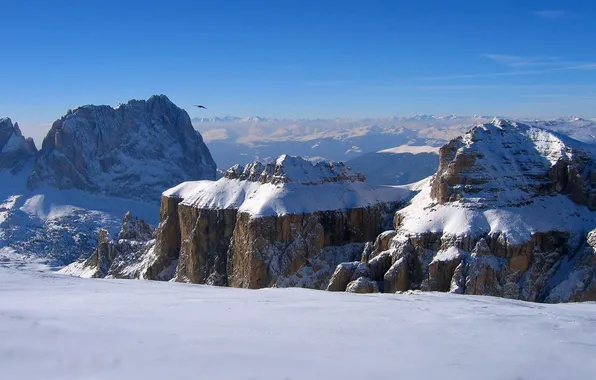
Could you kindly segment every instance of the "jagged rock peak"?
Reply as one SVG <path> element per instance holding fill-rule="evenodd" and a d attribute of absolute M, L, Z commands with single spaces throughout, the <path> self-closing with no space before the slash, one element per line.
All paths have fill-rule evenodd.
<path fill-rule="evenodd" d="M 37 150 L 33 140 L 30 138 L 25 138 L 22 134 L 20 129 L 17 123 L 13 123 L 10 118 L 0 118 L 0 170 L 10 169 L 15 172 L 21 169 L 24 164 L 36 154 Z"/>
<path fill-rule="evenodd" d="M 82 258 L 61 269 L 58 273 L 90 278 L 102 277 L 131 278 L 146 278 L 151 265 L 142 259 L 150 260 L 154 244 L 154 230 L 145 220 L 133 217 L 130 211 L 123 216 L 121 229 L 115 240 L 110 239 L 110 233 L 105 229 L 99 229 L 97 247 L 88 258 Z M 157 279 L 158 275 L 152 276 Z"/>
<path fill-rule="evenodd" d="M 34 171 L 29 180 L 30 188 L 45 184 L 63 189 L 74 188 L 115 196 L 157 201 L 163 190 L 183 181 L 207 179 L 215 179 L 216 166 L 200 134 L 193 128 L 189 115 L 170 101 L 165 95 L 157 95 L 145 100 L 133 100 L 115 107 L 88 105 L 69 110 L 65 116 L 55 122 L 44 140 Z"/>
<path fill-rule="evenodd" d="M 360 173 L 354 173 L 342 162 L 331 162 L 323 161 L 314 163 L 301 157 L 285 155 L 279 157 L 274 161 L 266 164 L 256 161 L 245 166 L 240 165 L 236 165 L 226 171 L 224 177 L 228 179 L 236 179 L 254 182 L 278 184 L 291 182 L 306 185 L 314 185 L 328 182 L 351 181 L 365 182 L 366 178 Z"/>
<path fill-rule="evenodd" d="M 536 195 L 557 193 L 569 194 L 576 203 L 587 205 L 592 208 L 596 206 L 592 176 L 595 156 L 593 147 L 554 132 L 503 119 L 495 119 L 490 123 L 477 125 L 464 135 L 452 140 L 441 148 L 439 154 L 439 167 L 433 179 L 431 196 L 440 204 L 457 201 L 463 205 L 471 207 L 483 207 L 488 204 L 521 205 L 531 202 Z"/>
<path fill-rule="evenodd" d="M 145 241 L 151 240 L 154 236 L 154 230 L 149 223 L 144 220 L 137 217 L 133 217 L 129 210 L 123 217 L 122 226 L 117 238 L 122 239 Z"/>

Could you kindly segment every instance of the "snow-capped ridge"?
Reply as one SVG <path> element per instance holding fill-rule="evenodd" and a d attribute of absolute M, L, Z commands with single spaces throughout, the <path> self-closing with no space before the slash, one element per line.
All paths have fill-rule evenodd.
<path fill-rule="evenodd" d="M 511 205 L 531 203 L 536 194 L 563 193 L 571 195 L 575 202 L 596 207 L 596 190 L 590 174 L 594 169 L 594 147 L 552 131 L 509 120 L 496 118 L 491 122 L 474 126 L 464 135 L 452 140 L 440 149 L 440 164 L 433 181 L 432 197 L 440 203 L 458 201 L 469 207 L 484 207 L 489 203 Z"/>
<path fill-rule="evenodd" d="M 244 166 L 237 165 L 229 169 L 223 177 L 217 181 L 203 181 L 185 182 L 162 193 L 164 197 L 184 199 L 181 204 L 200 209 L 236 209 L 240 212 L 246 212 L 253 216 L 285 215 L 334 210 L 346 210 L 401 201 L 409 196 L 409 191 L 389 186 L 377 187 L 369 185 L 361 174 L 353 173 L 342 163 L 319 162 L 313 163 L 301 157 L 282 155 L 276 160 L 267 164 L 257 162 Z"/>
<path fill-rule="evenodd" d="M 315 162 L 299 157 L 286 155 L 282 155 L 272 162 L 266 164 L 256 161 L 250 164 L 244 166 L 240 165 L 235 165 L 226 171 L 224 177 L 228 179 L 237 179 L 255 182 L 276 184 L 292 182 L 304 185 L 312 185 L 321 184 L 327 182 L 350 181 L 356 181 L 365 182 L 364 176 L 359 173 L 354 173 L 342 162 L 333 162 L 321 161 Z"/>
<path fill-rule="evenodd" d="M 362 257 L 362 262 L 368 266 L 371 281 L 383 281 L 383 292 L 419 290 L 495 296 L 542 302 L 560 302 L 596 300 L 596 259 L 593 236 L 596 225 L 596 171 L 594 147 L 555 132 L 503 118 L 495 118 L 490 123 L 478 124 L 440 148 L 439 166 L 434 176 L 413 186 L 401 187 L 419 191 L 407 206 L 397 211 L 390 243 L 380 235 L 374 243 L 375 248 Z M 339 290 L 347 290 L 343 283 Z M 339 266 L 336 272 L 342 274 Z"/>

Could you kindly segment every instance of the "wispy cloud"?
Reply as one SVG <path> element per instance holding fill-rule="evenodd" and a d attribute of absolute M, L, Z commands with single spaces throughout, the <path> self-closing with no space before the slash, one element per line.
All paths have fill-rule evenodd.
<path fill-rule="evenodd" d="M 512 55 L 496 54 L 484 54 L 483 57 L 487 58 L 493 61 L 512 67 L 552 66 L 562 65 L 562 63 L 558 57 L 539 57 L 541 56 L 533 57 L 525 57 Z"/>
<path fill-rule="evenodd" d="M 553 56 L 521 56 L 502 54 L 482 54 L 481 56 L 501 65 L 515 70 L 509 71 L 480 73 L 462 74 L 417 78 L 416 79 L 438 80 L 443 79 L 462 79 L 491 78 L 515 76 L 538 75 L 563 71 L 589 71 L 596 70 L 596 62 L 567 61 Z"/>
<path fill-rule="evenodd" d="M 566 10 L 540 10 L 534 12 L 533 11 L 534 15 L 540 18 L 550 20 L 554 20 L 567 19 L 572 18 L 579 17 L 579 14 Z"/>

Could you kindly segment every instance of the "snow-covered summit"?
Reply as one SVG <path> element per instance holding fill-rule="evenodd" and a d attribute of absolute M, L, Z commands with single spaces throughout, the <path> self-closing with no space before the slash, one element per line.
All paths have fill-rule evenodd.
<path fill-rule="evenodd" d="M 63 189 L 76 188 L 92 192 L 128 198 L 157 200 L 163 190 L 183 181 L 215 178 L 216 166 L 199 133 L 193 129 L 189 115 L 170 101 L 165 95 L 155 95 L 146 100 L 132 100 L 116 107 L 88 105 L 71 110 L 54 124 L 44 140 L 34 171 L 29 180 L 29 186 L 33 188 L 46 184 Z"/>
<path fill-rule="evenodd" d="M 378 288 L 390 293 L 411 290 L 448 291 L 456 293 L 497 296 L 532 301 L 552 302 L 596 300 L 596 246 L 593 238 L 596 225 L 596 178 L 594 167 L 594 147 L 555 132 L 503 119 L 495 119 L 488 123 L 476 125 L 466 133 L 443 146 L 439 152 L 439 167 L 435 175 L 418 183 L 403 188 L 418 192 L 406 207 L 398 210 L 394 222 L 394 229 L 378 236 L 371 250 L 366 251 L 358 265 L 343 264 L 337 268 L 330 283 L 330 290 L 351 290 L 355 285 L 379 282 Z M 350 278 L 355 267 L 367 276 L 351 286 L 340 279 Z"/>
<path fill-rule="evenodd" d="M 163 196 L 184 199 L 182 203 L 196 208 L 219 209 L 237 209 L 255 216 L 279 215 L 309 213 L 318 211 L 345 210 L 403 200 L 410 193 L 405 190 L 392 187 L 375 187 L 366 183 L 363 176 L 352 172 L 342 163 L 319 162 L 313 163 L 300 157 L 282 155 L 276 160 L 267 164 L 257 162 L 244 166 L 237 165 L 229 169 L 223 178 L 217 181 L 204 181 L 186 182 L 164 192 Z"/>
<path fill-rule="evenodd" d="M 16 171 L 20 170 L 25 163 L 34 156 L 37 151 L 37 149 L 32 139 L 24 137 L 17 123 L 13 123 L 10 118 L 0 118 L 0 170 L 9 170 Z"/>
<path fill-rule="evenodd" d="M 594 167 L 594 147 L 551 131 L 503 119 L 495 119 L 490 123 L 477 125 L 464 135 L 452 140 L 440 149 L 440 160 L 439 167 L 432 183 L 432 197 L 440 203 L 457 201 L 468 207 L 485 207 L 490 203 L 505 206 L 519 205 L 531 203 L 536 195 L 557 193 L 568 194 L 577 203 L 596 207 L 594 189 L 591 177 Z"/>
<path fill-rule="evenodd" d="M 328 182 L 349 181 L 356 181 L 365 182 L 364 176 L 359 173 L 354 173 L 342 162 L 330 162 L 324 161 L 314 162 L 300 157 L 285 155 L 279 157 L 274 161 L 266 164 L 256 161 L 245 166 L 239 165 L 235 165 L 226 171 L 224 178 L 244 180 L 255 182 L 278 184 L 292 182 L 304 185 L 315 185 Z"/>

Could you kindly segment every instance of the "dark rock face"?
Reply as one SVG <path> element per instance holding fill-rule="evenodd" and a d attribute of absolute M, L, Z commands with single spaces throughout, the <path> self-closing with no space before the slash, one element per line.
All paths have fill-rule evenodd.
<path fill-rule="evenodd" d="M 5 170 L 10 170 L 14 173 L 19 172 L 27 162 L 31 161 L 37 152 L 37 149 L 32 139 L 23 136 L 17 123 L 12 123 L 11 119 L 7 118 L 0 118 L 0 171 Z"/>
<path fill-rule="evenodd" d="M 235 228 L 237 210 L 232 209 L 224 210 L 199 209 L 182 205 L 179 208 L 180 238 L 181 246 L 179 262 L 176 273 L 176 281 L 223 286 L 228 285 L 227 267 L 228 253 Z"/>
<path fill-rule="evenodd" d="M 45 183 L 61 189 L 76 188 L 92 192 L 127 198 L 155 200 L 163 190 L 183 181 L 205 179 L 215 179 L 216 166 L 199 133 L 195 131 L 187 113 L 173 104 L 166 96 L 160 95 L 144 100 L 134 100 L 114 108 L 107 106 L 84 106 L 70 111 L 63 117 L 55 122 L 44 140 L 34 171 L 30 177 L 28 185 L 32 188 Z"/>

